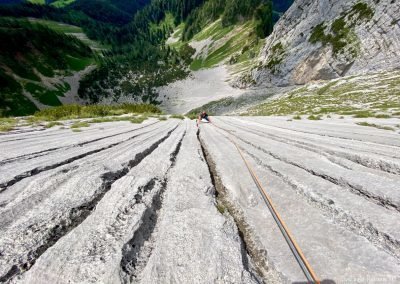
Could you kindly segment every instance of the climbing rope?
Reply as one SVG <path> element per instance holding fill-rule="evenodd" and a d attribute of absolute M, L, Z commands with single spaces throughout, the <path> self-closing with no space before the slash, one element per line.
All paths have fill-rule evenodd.
<path fill-rule="evenodd" d="M 232 137 L 232 135 L 229 131 L 222 128 L 213 124 L 217 128 L 227 133 L 228 137 L 227 138 L 231 141 L 238 151 L 248 170 L 252 178 L 260 192 L 265 202 L 278 226 L 291 250 L 307 279 L 311 282 L 320 284 L 320 282 L 314 271 L 291 233 L 289 229 L 283 220 L 272 201 L 272 200 L 263 187 L 259 179 L 250 164 L 244 156 L 243 152 L 240 147 Z"/>

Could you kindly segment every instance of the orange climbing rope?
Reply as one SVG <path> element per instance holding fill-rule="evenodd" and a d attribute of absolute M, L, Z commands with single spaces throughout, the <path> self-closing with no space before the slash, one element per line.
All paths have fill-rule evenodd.
<path fill-rule="evenodd" d="M 231 141 L 238 151 L 248 170 L 261 194 L 283 235 L 307 279 L 311 282 L 320 284 L 320 281 L 314 271 L 296 241 L 274 205 L 271 199 L 262 185 L 254 170 L 244 156 L 241 149 L 234 139 L 229 136 L 233 135 L 228 131 L 214 124 L 214 126 L 228 133 L 228 139 Z"/>

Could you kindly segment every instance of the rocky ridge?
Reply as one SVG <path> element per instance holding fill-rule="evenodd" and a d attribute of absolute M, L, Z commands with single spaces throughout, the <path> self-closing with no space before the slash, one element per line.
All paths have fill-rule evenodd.
<path fill-rule="evenodd" d="M 273 33 L 266 39 L 266 43 L 260 54 L 258 65 L 245 75 L 241 77 L 233 84 L 237 87 L 260 86 L 304 84 L 314 80 L 327 80 L 349 75 L 359 75 L 373 72 L 394 70 L 400 67 L 399 57 L 400 53 L 399 43 L 400 33 L 400 2 L 390 0 L 337 1 L 325 0 L 297 0 L 275 26 Z"/>

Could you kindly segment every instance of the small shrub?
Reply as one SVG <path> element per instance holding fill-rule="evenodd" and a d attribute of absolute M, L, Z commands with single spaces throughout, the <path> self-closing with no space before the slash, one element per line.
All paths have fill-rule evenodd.
<path fill-rule="evenodd" d="M 271 55 L 268 62 L 267 63 L 267 68 L 270 69 L 273 74 L 276 73 L 277 69 L 277 67 L 283 60 L 285 51 L 283 46 L 280 42 L 271 48 Z"/>
<path fill-rule="evenodd" d="M 87 122 L 90 123 L 104 123 L 108 122 L 123 121 L 129 121 L 134 117 L 130 116 L 127 116 L 123 117 L 110 117 L 96 118 L 89 121 Z"/>
<path fill-rule="evenodd" d="M 185 117 L 182 115 L 176 114 L 174 114 L 169 117 L 171 118 L 179 119 L 183 120 Z"/>
<path fill-rule="evenodd" d="M 87 122 L 76 122 L 70 126 L 71 129 L 75 129 L 83 127 L 88 127 L 91 125 Z"/>
<path fill-rule="evenodd" d="M 6 132 L 11 131 L 14 127 L 15 126 L 9 125 L 0 125 L 0 132 Z"/>
<path fill-rule="evenodd" d="M 147 118 L 146 116 L 142 116 L 140 117 L 132 118 L 131 117 L 130 122 L 135 124 L 139 124 L 146 120 Z"/>
<path fill-rule="evenodd" d="M 157 118 L 161 121 L 166 121 L 167 119 L 167 117 L 159 117 Z"/>
<path fill-rule="evenodd" d="M 55 122 L 57 121 L 53 122 L 50 122 L 48 123 L 43 127 L 47 128 L 51 128 L 55 126 L 62 126 L 63 124 L 59 122 Z"/>
<path fill-rule="evenodd" d="M 375 118 L 390 118 L 391 116 L 387 114 L 379 114 L 375 115 Z"/>
<path fill-rule="evenodd" d="M 190 114 L 186 114 L 185 116 L 190 119 L 193 120 L 194 119 L 198 119 L 198 115 L 195 113 L 188 113 Z"/>
<path fill-rule="evenodd" d="M 354 115 L 354 118 L 363 118 L 374 117 L 375 115 L 375 114 L 369 111 L 361 111 L 359 112 Z"/>
<path fill-rule="evenodd" d="M 379 129 L 386 130 L 394 131 L 395 129 L 393 127 L 378 125 L 373 123 L 363 122 L 359 122 L 355 124 L 357 124 L 357 125 L 370 127 L 374 127 Z"/>
<path fill-rule="evenodd" d="M 217 210 L 222 214 L 224 214 L 226 210 L 225 206 L 222 204 L 218 202 L 216 206 Z"/>
<path fill-rule="evenodd" d="M 321 117 L 319 116 L 310 115 L 308 118 L 310 120 L 321 120 Z"/>
<path fill-rule="evenodd" d="M 358 124 L 356 125 L 365 126 L 370 126 L 371 124 L 367 122 L 359 122 L 355 124 Z"/>
<path fill-rule="evenodd" d="M 112 118 L 108 118 L 109 117 L 105 118 L 96 118 L 89 121 L 87 122 L 90 123 L 100 123 L 111 122 L 116 121 Z"/>
<path fill-rule="evenodd" d="M 0 132 L 7 132 L 13 130 L 13 129 L 16 125 L 17 124 L 17 120 L 12 118 L 0 118 Z"/>
<path fill-rule="evenodd" d="M 74 132 L 82 132 L 82 130 L 78 128 L 75 128 L 71 130 Z"/>
<path fill-rule="evenodd" d="M 350 11 L 354 14 L 358 14 L 358 20 L 371 20 L 374 15 L 374 10 L 367 5 L 369 4 L 365 3 L 359 2 L 352 7 L 352 11 Z"/>
<path fill-rule="evenodd" d="M 297 115 L 292 118 L 296 120 L 301 120 L 302 119 L 300 115 Z"/>
<path fill-rule="evenodd" d="M 323 42 L 323 44 L 326 40 L 325 37 L 326 37 L 325 33 L 325 29 L 326 27 L 323 22 L 318 25 L 314 27 L 313 31 L 309 39 L 309 42 L 314 43 L 314 44 L 318 42 Z"/>

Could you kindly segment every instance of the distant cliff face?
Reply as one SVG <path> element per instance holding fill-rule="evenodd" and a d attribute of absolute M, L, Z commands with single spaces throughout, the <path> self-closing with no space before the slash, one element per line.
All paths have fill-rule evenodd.
<path fill-rule="evenodd" d="M 254 82 L 258 85 L 284 85 L 303 84 L 313 80 L 326 79 L 331 79 L 347 75 L 363 74 L 371 72 L 396 69 L 400 68 L 400 1 L 396 0 L 297 0 L 275 26 L 273 34 L 266 39 L 266 43 L 260 55 L 260 63 L 248 75 L 241 78 L 238 82 L 238 86 L 243 86 L 250 82 Z"/>

